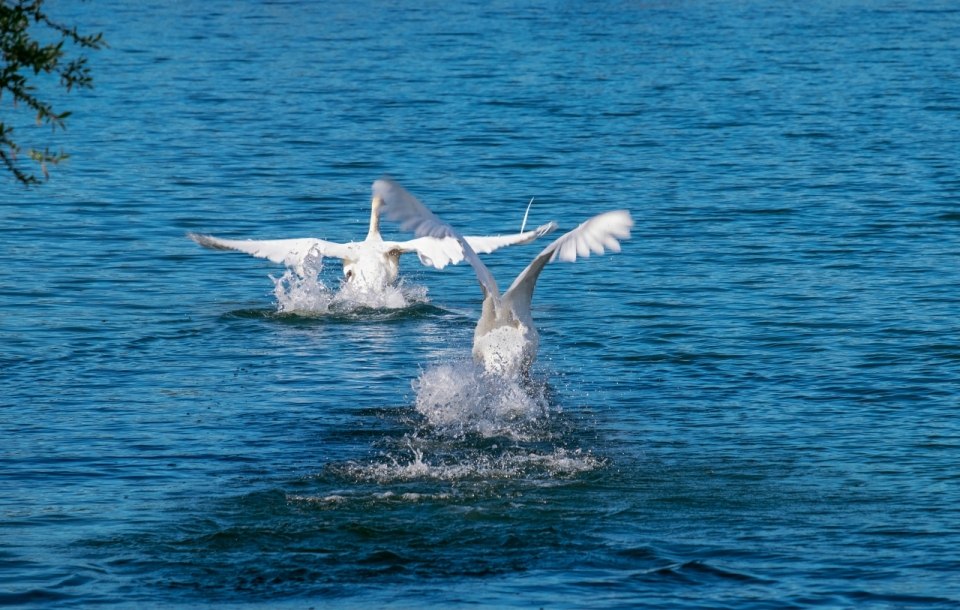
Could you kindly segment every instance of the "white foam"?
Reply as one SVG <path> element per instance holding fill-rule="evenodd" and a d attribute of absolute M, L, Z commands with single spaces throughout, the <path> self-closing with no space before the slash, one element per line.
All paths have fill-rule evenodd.
<path fill-rule="evenodd" d="M 369 480 L 381 484 L 419 480 L 450 481 L 461 481 L 467 479 L 517 479 L 521 478 L 550 479 L 567 477 L 582 472 L 590 471 L 605 465 L 607 461 L 587 451 L 556 448 L 547 453 L 525 450 L 516 446 L 497 455 L 484 452 L 462 455 L 453 463 L 438 457 L 436 460 L 426 459 L 421 451 L 414 449 L 406 456 L 385 455 L 389 462 L 365 463 L 351 463 L 347 465 L 343 474 L 354 480 Z M 414 500 L 413 494 L 402 494 L 405 500 Z"/>
<path fill-rule="evenodd" d="M 379 309 L 401 309 L 417 303 L 423 303 L 429 301 L 426 297 L 427 288 L 422 286 L 405 286 L 402 279 L 394 286 L 389 285 L 378 289 L 361 288 L 346 282 L 342 283 L 340 289 L 334 296 L 334 308 L 339 311 L 347 311 L 363 307 Z"/>
<path fill-rule="evenodd" d="M 353 493 L 348 496 L 336 495 L 314 495 L 286 494 L 285 498 L 289 502 L 305 502 L 322 507 L 333 507 L 344 503 L 355 502 L 361 502 L 365 504 L 372 500 L 384 502 L 395 502 L 418 503 L 431 500 L 436 501 L 449 500 L 453 495 L 445 492 L 429 494 L 425 493 L 406 492 L 399 494 L 389 491 L 384 492 L 366 493 Z"/>
<path fill-rule="evenodd" d="M 337 290 L 333 290 L 325 284 L 319 276 L 323 268 L 323 258 L 312 252 L 303 263 L 303 277 L 299 277 L 289 269 L 279 278 L 270 277 L 274 284 L 274 294 L 277 300 L 277 311 L 281 313 L 322 314 L 333 312 L 347 312 L 362 308 L 387 309 L 401 309 L 417 303 L 427 302 L 427 288 L 422 286 L 404 286 L 402 280 L 395 286 L 387 286 L 376 290 L 360 288 L 343 281 Z"/>

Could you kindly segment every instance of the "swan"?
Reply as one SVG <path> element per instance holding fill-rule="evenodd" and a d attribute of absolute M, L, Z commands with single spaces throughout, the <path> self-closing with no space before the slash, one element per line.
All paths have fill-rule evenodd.
<path fill-rule="evenodd" d="M 310 255 L 341 259 L 346 282 L 355 289 L 377 293 L 394 284 L 398 277 L 400 255 L 409 252 L 416 252 L 422 264 L 442 270 L 447 264 L 457 264 L 464 259 L 464 241 L 473 252 L 490 253 L 501 247 L 528 243 L 555 230 L 557 225 L 554 221 L 530 231 L 502 236 L 464 237 L 460 239 L 450 236 L 427 236 L 403 242 L 384 241 L 380 233 L 380 216 L 384 207 L 384 199 L 378 195 L 373 195 L 369 231 L 364 241 L 342 244 L 314 238 L 304 238 L 269 240 L 242 240 L 224 239 L 208 235 L 189 232 L 187 236 L 201 246 L 216 250 L 234 250 L 286 265 L 300 277 L 304 277 L 304 265 Z"/>
<path fill-rule="evenodd" d="M 397 183 L 385 178 L 374 183 L 374 192 L 384 198 L 386 218 L 401 222 L 401 229 L 412 231 L 419 237 L 428 236 L 440 239 L 454 238 L 462 245 L 465 258 L 474 269 L 483 294 L 482 312 L 474 333 L 473 358 L 489 373 L 513 377 L 527 371 L 536 358 L 539 344 L 539 334 L 535 327 L 530 308 L 536 282 L 546 264 L 555 260 L 573 262 L 579 257 L 589 257 L 590 253 L 603 254 L 606 248 L 614 252 L 620 252 L 619 240 L 630 238 L 630 229 L 634 224 L 629 212 L 625 210 L 610 211 L 593 217 L 551 243 L 520 273 L 506 292 L 502 296 L 490 271 L 479 259 L 469 240 L 431 212 Z"/>

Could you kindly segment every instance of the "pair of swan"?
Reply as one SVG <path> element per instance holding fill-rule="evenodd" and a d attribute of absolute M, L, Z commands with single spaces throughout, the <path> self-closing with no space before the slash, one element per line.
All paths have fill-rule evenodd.
<path fill-rule="evenodd" d="M 347 282 L 358 282 L 371 287 L 385 287 L 397 280 L 399 255 L 405 252 L 417 252 L 422 263 L 439 269 L 466 259 L 475 272 L 483 295 L 482 311 L 474 335 L 473 358 L 490 373 L 511 376 L 526 372 L 536 358 L 539 342 L 530 307 L 536 282 L 546 264 L 555 260 L 574 262 L 578 256 L 587 258 L 591 253 L 602 254 L 607 250 L 620 252 L 619 240 L 629 238 L 633 220 L 627 210 L 610 211 L 593 217 L 551 243 L 520 273 L 505 293 L 501 294 L 492 274 L 479 258 L 478 253 L 488 253 L 504 246 L 528 243 L 555 230 L 557 226 L 553 221 L 532 231 L 500 237 L 466 237 L 431 212 L 415 197 L 393 180 L 384 178 L 374 182 L 370 229 L 366 241 L 338 244 L 312 238 L 266 241 L 224 240 L 207 235 L 187 234 L 197 243 L 208 248 L 237 250 L 292 267 L 302 277 L 304 260 L 312 252 L 342 259 Z M 401 230 L 414 232 L 416 239 L 405 242 L 386 242 L 379 236 L 380 215 L 400 223 Z"/>
<path fill-rule="evenodd" d="M 614 252 L 620 252 L 619 240 L 629 238 L 633 220 L 627 210 L 610 211 L 593 217 L 551 243 L 520 273 L 505 293 L 501 294 L 492 274 L 479 258 L 469 239 L 432 213 L 418 200 L 392 179 L 380 179 L 373 184 L 373 193 L 384 200 L 387 219 L 401 222 L 401 230 L 412 231 L 418 237 L 453 238 L 462 246 L 464 259 L 474 268 L 483 296 L 482 312 L 474 334 L 473 358 L 490 373 L 513 376 L 527 371 L 536 358 L 539 342 L 539 334 L 535 327 L 530 308 L 535 285 L 545 265 L 557 259 L 573 263 L 578 256 L 589 257 L 590 253 L 603 254 L 606 248 Z"/>

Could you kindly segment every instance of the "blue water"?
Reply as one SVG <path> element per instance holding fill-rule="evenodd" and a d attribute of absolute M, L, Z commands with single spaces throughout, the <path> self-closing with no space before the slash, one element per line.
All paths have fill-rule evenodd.
<path fill-rule="evenodd" d="M 960 598 L 960 8 L 949 2 L 523 2 L 119 2 L 51 2 L 49 10 L 88 31 L 102 31 L 111 47 L 90 57 L 96 88 L 52 99 L 73 114 L 63 135 L 32 129 L 30 117 L 3 101 L 2 119 L 73 156 L 44 186 L 26 190 L 2 177 L 0 192 L 0 604 L 53 607 L 648 607 L 665 608 L 956 607 Z M 183 236 L 190 230 L 237 238 L 319 237 L 342 242 L 365 236 L 371 183 L 387 172 L 464 233 L 515 232 L 532 196 L 531 224 L 557 220 L 565 231 L 598 212 L 627 207 L 637 223 L 622 252 L 545 268 L 533 302 L 542 344 L 527 395 L 472 380 L 468 359 L 481 296 L 469 266 L 426 270 L 413 257 L 402 261 L 403 287 L 424 296 L 399 309 L 351 307 L 279 312 L 273 281 L 284 269 L 242 254 L 205 251 Z M 504 288 L 548 241 L 484 257 Z M 520 415 L 496 418 L 482 403 L 457 403 L 469 390 L 517 404 Z M 422 405 L 425 396 L 447 395 L 456 418 L 441 425 Z M 335 292 L 340 266 L 328 259 L 318 280 Z"/>

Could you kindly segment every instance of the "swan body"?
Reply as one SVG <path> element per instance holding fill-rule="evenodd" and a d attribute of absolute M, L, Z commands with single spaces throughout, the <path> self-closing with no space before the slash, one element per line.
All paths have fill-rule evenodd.
<path fill-rule="evenodd" d="M 383 240 L 379 228 L 380 215 L 384 207 L 384 199 L 378 195 L 373 196 L 369 233 L 364 241 L 342 244 L 314 238 L 303 238 L 272 240 L 233 240 L 188 232 L 188 237 L 203 247 L 218 250 L 234 250 L 286 265 L 303 278 L 305 264 L 309 256 L 341 258 L 346 282 L 356 289 L 381 291 L 395 283 L 398 277 L 400 255 L 409 252 L 416 252 L 422 264 L 441 270 L 449 264 L 456 264 L 464 260 L 464 249 L 460 240 L 452 236 L 426 236 L 403 242 Z M 489 253 L 501 247 L 528 243 L 555 230 L 557 225 L 551 222 L 534 230 L 505 236 L 464 237 L 467 243 L 472 244 L 473 252 Z"/>
<path fill-rule="evenodd" d="M 401 229 L 411 230 L 418 236 L 427 235 L 443 239 L 456 238 L 463 248 L 464 256 L 476 273 L 484 297 L 481 314 L 474 335 L 473 358 L 489 372 L 502 375 L 516 375 L 526 371 L 536 358 L 539 344 L 539 334 L 535 326 L 531 311 L 531 302 L 537 280 L 546 264 L 557 259 L 573 263 L 578 257 L 588 257 L 591 253 L 602 254 L 607 250 L 620 252 L 619 240 L 630 238 L 630 229 L 634 223 L 628 211 L 622 210 L 607 212 L 593 217 L 551 243 L 521 272 L 507 291 L 501 295 L 493 276 L 471 247 L 470 242 L 449 225 L 431 213 L 413 196 L 389 179 L 381 179 L 374 183 L 374 192 L 380 194 L 386 202 L 386 217 L 401 222 Z"/>

